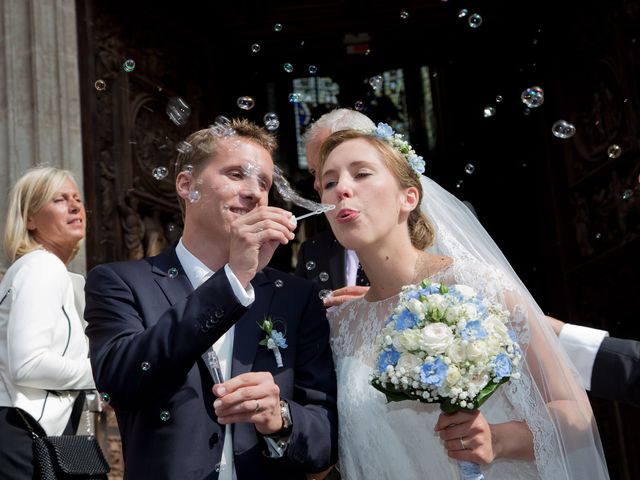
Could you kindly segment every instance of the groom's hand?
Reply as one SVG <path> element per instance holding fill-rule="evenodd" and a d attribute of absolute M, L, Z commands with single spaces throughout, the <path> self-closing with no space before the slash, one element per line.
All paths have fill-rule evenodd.
<path fill-rule="evenodd" d="M 228 265 L 245 289 L 256 273 L 267 265 L 271 259 L 275 250 L 279 244 L 285 244 L 294 239 L 293 231 L 296 225 L 292 213 L 276 207 L 260 206 L 239 217 L 231 223 L 229 258 Z"/>
<path fill-rule="evenodd" d="M 257 431 L 265 436 L 281 430 L 283 424 L 280 405 L 280 389 L 269 372 L 249 372 L 235 377 L 221 384 L 214 385 L 213 392 L 218 398 L 214 402 L 214 410 L 220 424 L 253 423 Z"/>

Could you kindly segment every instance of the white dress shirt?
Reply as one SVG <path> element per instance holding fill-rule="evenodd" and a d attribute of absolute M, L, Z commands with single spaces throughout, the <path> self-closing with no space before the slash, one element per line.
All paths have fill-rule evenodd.
<path fill-rule="evenodd" d="M 559 339 L 561 344 L 576 367 L 584 387 L 586 390 L 590 390 L 592 372 L 595 359 L 603 339 L 609 335 L 607 331 L 600 330 L 592 328 L 569 324 L 565 324 L 560 332 Z"/>
<path fill-rule="evenodd" d="M 359 259 L 355 251 L 349 249 L 345 249 L 345 272 L 346 286 L 352 286 L 356 285 L 357 273 L 359 263 Z"/>
<path fill-rule="evenodd" d="M 216 273 L 212 270 L 186 249 L 181 238 L 176 247 L 176 254 L 182 266 L 194 289 L 198 287 Z M 225 381 L 231 377 L 231 364 L 233 356 L 233 343 L 235 326 L 233 326 L 214 343 L 213 348 L 218 358 L 222 374 Z M 232 480 L 237 479 L 233 462 L 232 425 L 226 425 L 218 480 Z M 246 307 L 252 304 L 255 299 L 254 289 L 250 283 L 246 291 L 228 265 L 224 269 L 233 291 L 239 302 Z"/>

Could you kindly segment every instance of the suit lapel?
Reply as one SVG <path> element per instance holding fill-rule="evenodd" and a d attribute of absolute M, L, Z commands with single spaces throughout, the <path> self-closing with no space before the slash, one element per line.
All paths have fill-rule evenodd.
<path fill-rule="evenodd" d="M 154 280 L 163 292 L 170 304 L 173 305 L 193 292 L 193 288 L 175 252 L 175 245 L 160 254 L 149 259 L 152 265 L 152 271 L 156 276 Z"/>
<path fill-rule="evenodd" d="M 249 311 L 236 323 L 234 334 L 233 357 L 231 373 L 233 377 L 251 371 L 259 344 L 265 333 L 260 329 L 260 325 L 269 311 L 274 292 L 274 286 L 264 271 L 260 271 L 256 276 L 252 282 L 255 293 L 255 300 Z"/>

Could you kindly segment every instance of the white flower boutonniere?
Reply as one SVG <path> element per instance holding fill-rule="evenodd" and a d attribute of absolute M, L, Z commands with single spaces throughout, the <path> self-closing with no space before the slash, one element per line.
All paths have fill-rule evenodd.
<path fill-rule="evenodd" d="M 280 348 L 287 348 L 285 334 L 279 331 L 274 328 L 274 322 L 268 315 L 263 321 L 261 325 L 259 324 L 260 329 L 266 333 L 265 338 L 259 342 L 259 345 L 266 346 L 268 349 L 273 351 L 277 367 L 282 368 L 283 366 L 282 358 Z"/>

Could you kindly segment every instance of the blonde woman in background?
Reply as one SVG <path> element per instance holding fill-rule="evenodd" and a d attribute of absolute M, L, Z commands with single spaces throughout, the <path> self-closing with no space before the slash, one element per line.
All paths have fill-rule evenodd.
<path fill-rule="evenodd" d="M 3 478 L 29 479 L 33 477 L 32 439 L 24 419 L 28 420 L 35 431 L 49 435 L 74 434 L 76 425 L 72 425 L 71 414 L 79 391 L 94 388 L 82 316 L 84 277 L 67 271 L 67 265 L 77 252 L 85 235 L 86 214 L 77 185 L 70 172 L 53 167 L 35 167 L 26 172 L 11 189 L 4 238 L 4 250 L 11 263 L 0 284 L 0 468 Z"/>

